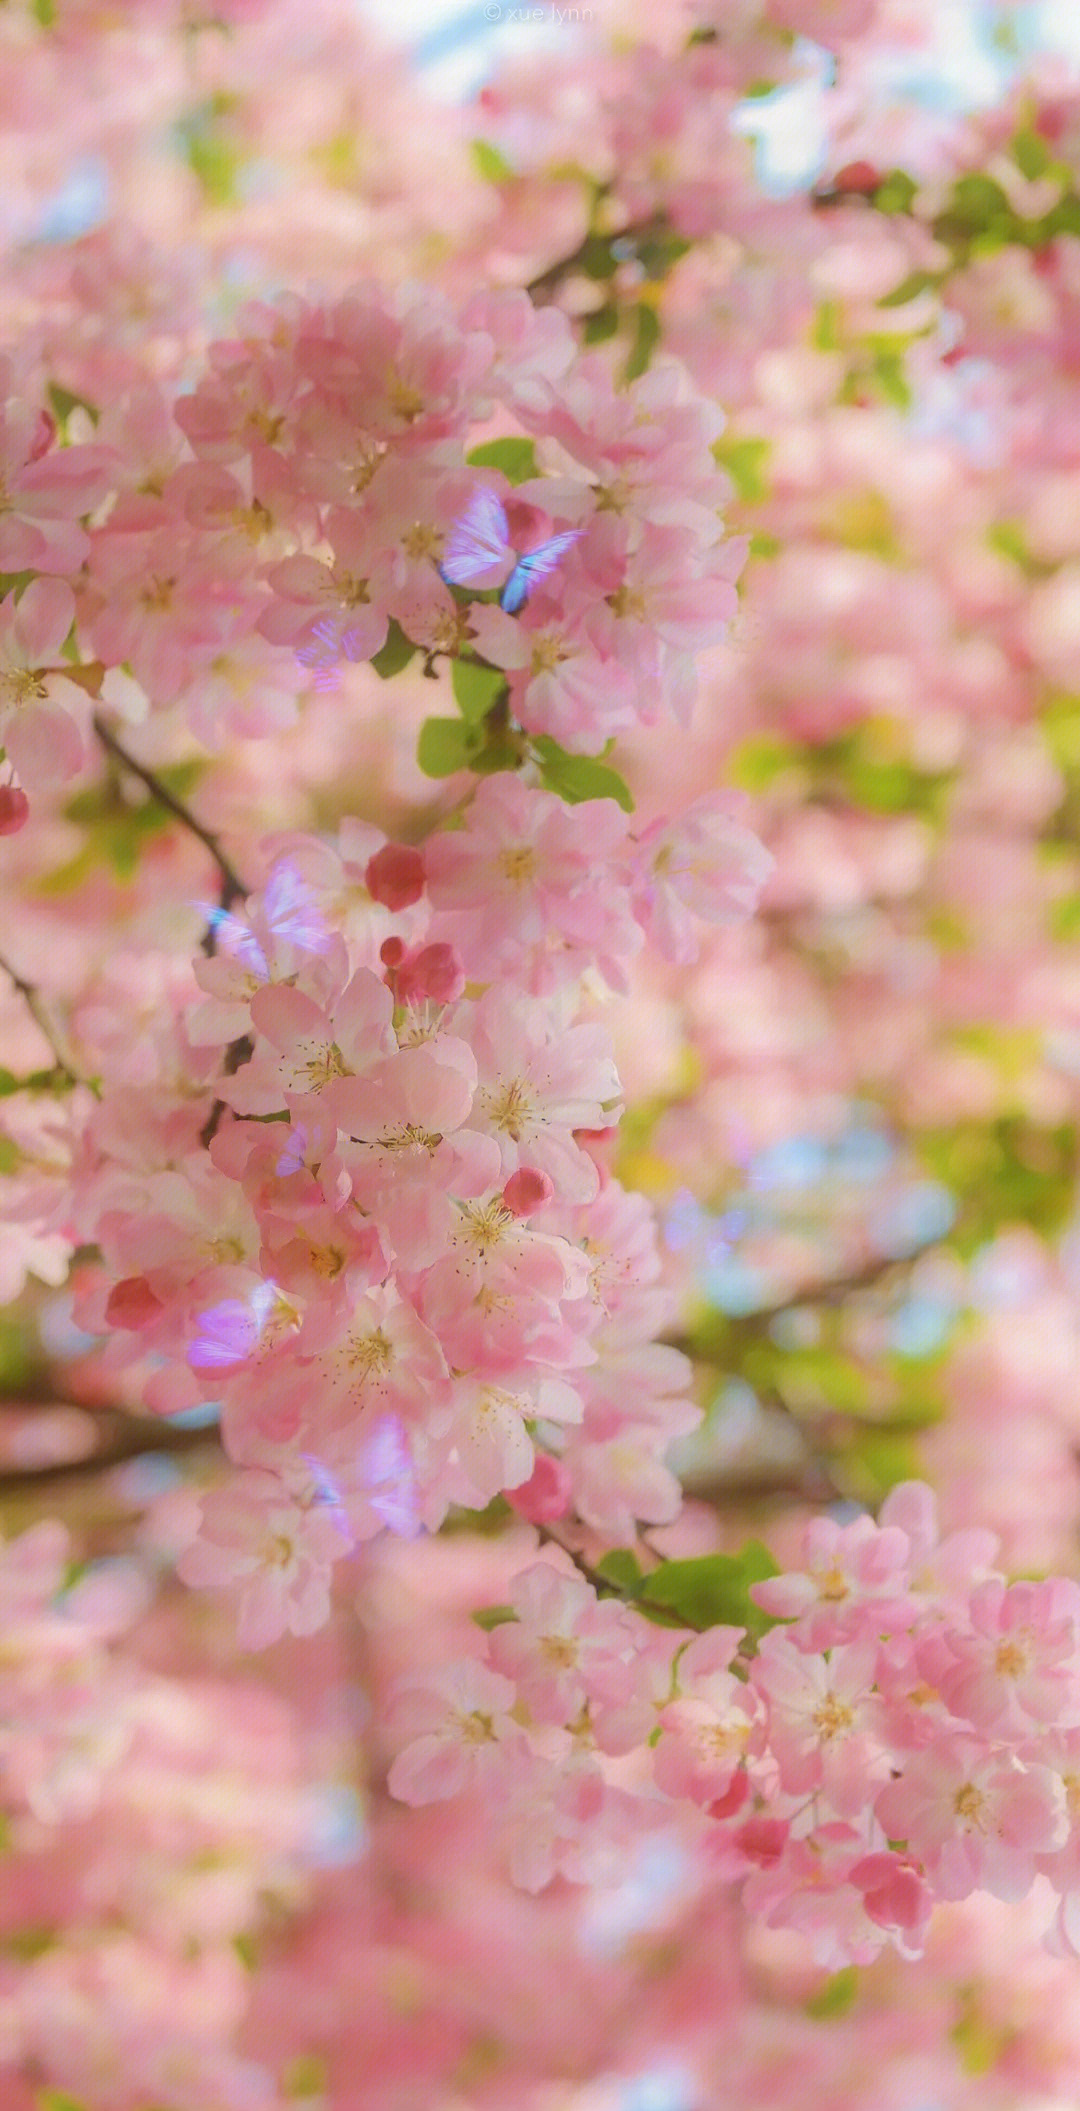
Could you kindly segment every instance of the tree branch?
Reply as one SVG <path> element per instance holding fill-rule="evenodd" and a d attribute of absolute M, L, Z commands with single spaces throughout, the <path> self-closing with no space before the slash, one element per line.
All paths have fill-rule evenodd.
<path fill-rule="evenodd" d="M 132 1416 L 109 1409 L 105 1440 L 90 1456 L 47 1462 L 38 1467 L 0 1468 L 0 1496 L 25 1493 L 76 1483 L 88 1476 L 100 1474 L 144 1456 L 159 1454 L 182 1456 L 208 1446 L 220 1449 L 220 1435 L 215 1425 L 193 1426 L 176 1425 L 157 1417 Z"/>
<path fill-rule="evenodd" d="M 121 766 L 140 780 L 155 800 L 203 844 L 216 864 L 221 878 L 220 904 L 223 909 L 229 908 L 232 902 L 244 896 L 248 891 L 223 850 L 217 837 L 198 820 L 184 802 L 176 796 L 153 770 L 133 757 L 99 715 L 95 714 L 93 720 L 95 733 L 103 746 Z M 206 949 L 213 951 L 213 930 L 211 926 Z"/>
<path fill-rule="evenodd" d="M 78 1072 L 64 1051 L 36 987 L 21 976 L 4 956 L 0 954 L 0 967 L 22 997 L 35 1023 L 52 1050 L 56 1072 L 72 1085 L 88 1083 Z"/>

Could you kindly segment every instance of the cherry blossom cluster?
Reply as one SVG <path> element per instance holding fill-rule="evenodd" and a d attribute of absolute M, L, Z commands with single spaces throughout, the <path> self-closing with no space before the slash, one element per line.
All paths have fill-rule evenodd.
<path fill-rule="evenodd" d="M 10 366 L 0 372 L 1 569 L 37 575 L 0 602 L 0 731 L 27 792 L 64 780 L 82 762 L 85 708 L 60 656 L 77 634 L 105 703 L 131 719 L 174 707 L 206 744 L 273 733 L 294 720 L 305 660 L 371 660 L 387 643 L 391 622 L 428 658 L 465 656 L 506 672 L 510 707 L 522 729 L 592 753 L 624 727 L 688 713 L 695 691 L 693 655 L 725 633 L 747 544 L 724 535 L 718 510 L 727 488 L 710 450 L 724 421 L 704 400 L 690 397 L 673 365 L 619 392 L 604 361 L 576 355 L 570 324 L 553 310 L 537 314 L 524 294 L 478 294 L 457 313 L 426 289 L 369 286 L 332 301 L 286 299 L 240 318 L 238 337 L 213 344 L 194 390 L 173 400 L 150 382 L 79 416 L 94 437 L 60 446 L 55 418 L 15 397 Z M 479 488 L 502 496 L 513 535 L 536 541 L 555 522 L 577 534 L 571 553 L 516 618 L 445 585 L 438 562 L 447 535 Z M 516 485 L 468 468 L 463 455 L 470 434 L 502 418 L 542 444 L 551 464 Z"/>
<path fill-rule="evenodd" d="M 510 1489 L 530 1514 L 556 1518 L 569 1509 L 613 1539 L 676 1515 L 680 1490 L 662 1455 L 700 1416 L 684 1397 L 690 1364 L 654 1338 L 672 1314 L 649 1204 L 602 1171 L 603 1140 L 618 1118 L 620 1086 L 603 1020 L 577 1016 L 583 975 L 617 978 L 654 923 L 674 945 L 689 943 L 693 911 L 717 918 L 745 913 L 764 870 L 764 853 L 718 799 L 703 798 L 685 823 L 655 826 L 634 843 L 628 818 L 612 800 L 567 807 L 553 794 L 506 773 L 482 779 L 457 828 L 436 832 L 422 849 L 394 845 L 360 822 L 343 825 L 338 842 L 290 836 L 244 916 L 214 912 L 216 950 L 193 967 L 202 996 L 178 989 L 160 1030 L 162 1059 L 189 1065 L 185 1094 L 110 1080 L 87 1120 L 75 1183 L 78 1229 L 103 1260 L 84 1272 L 77 1310 L 83 1326 L 119 1332 L 135 1358 L 153 1358 L 145 1398 L 160 1411 L 217 1399 L 236 1479 L 204 1498 L 202 1534 L 181 1563 L 189 1582 L 243 1583 L 242 1638 L 251 1646 L 325 1621 L 331 1565 L 377 1531 L 436 1529 L 451 1504 L 480 1507 Z"/>
<path fill-rule="evenodd" d="M 487 1652 L 402 1685 L 396 1705 L 402 1746 L 389 1774 L 392 1793 L 417 1805 L 476 1788 L 503 1811 L 513 1879 L 536 1890 L 558 1875 L 587 1884 L 608 1881 L 628 1843 L 689 1803 L 700 1814 L 699 1847 L 719 1876 L 741 1882 L 745 1908 L 768 1926 L 797 1930 L 829 1968 L 870 1962 L 887 1943 L 909 1958 L 921 1955 L 933 1906 L 984 1891 L 1007 1902 L 1022 1899 L 1040 1874 L 1060 1895 L 1053 1942 L 1080 1955 L 1080 1586 L 1070 1579 L 1009 1583 L 993 1567 L 995 1535 L 973 1528 L 938 1539 L 933 1494 L 923 1483 L 904 1483 L 888 1496 L 878 1519 L 816 1520 L 806 1530 L 802 1568 L 750 1586 L 750 1599 L 774 1621 L 753 1647 L 744 1628 L 717 1624 L 696 1635 L 660 1625 L 546 1560 L 519 1574 L 488 1638 Z"/>

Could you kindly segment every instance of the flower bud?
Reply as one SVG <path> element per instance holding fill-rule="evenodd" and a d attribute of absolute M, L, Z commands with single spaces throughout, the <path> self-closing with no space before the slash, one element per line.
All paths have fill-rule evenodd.
<path fill-rule="evenodd" d="M 19 786 L 9 785 L 0 786 L 0 835 L 10 835 L 16 833 L 24 826 L 29 814 L 29 802 L 26 794 Z"/>
<path fill-rule="evenodd" d="M 365 883 L 373 900 L 393 911 L 404 909 L 417 901 L 424 891 L 425 877 L 424 862 L 421 852 L 413 847 L 387 843 L 369 861 L 365 870 Z"/>
<path fill-rule="evenodd" d="M 552 1198 L 554 1191 L 553 1183 L 548 1175 L 532 1168 L 522 1167 L 508 1179 L 502 1193 L 502 1201 L 515 1217 L 527 1217 Z"/>

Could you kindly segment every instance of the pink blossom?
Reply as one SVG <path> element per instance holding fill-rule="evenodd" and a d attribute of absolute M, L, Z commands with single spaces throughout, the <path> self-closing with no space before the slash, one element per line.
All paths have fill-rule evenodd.
<path fill-rule="evenodd" d="M 512 1599 L 516 1619 L 495 1629 L 489 1641 L 489 1657 L 498 1669 L 515 1681 L 519 1695 L 535 1720 L 563 1724 L 577 1716 L 589 1697 L 594 1676 L 600 1678 L 615 1665 L 626 1665 L 633 1653 L 634 1624 L 621 1606 L 598 1600 L 595 1591 L 580 1578 L 563 1574 L 546 1563 L 537 1564 L 516 1577 Z"/>
<path fill-rule="evenodd" d="M 56 660 L 74 621 L 74 599 L 68 584 L 58 579 L 32 580 L 17 603 L 13 593 L 0 602 L 0 742 L 30 791 L 47 790 L 74 774 L 83 763 L 85 750 L 80 721 L 85 718 L 86 694 L 48 662 Z"/>
<path fill-rule="evenodd" d="M 773 857 L 744 824 L 738 803 L 726 794 L 709 794 L 693 803 L 675 822 L 656 820 L 638 840 L 635 853 L 635 914 L 664 957 L 680 962 L 694 961 L 700 948 L 694 919 L 723 926 L 751 915 L 773 868 Z"/>
<path fill-rule="evenodd" d="M 906 1841 L 908 1852 L 918 1858 L 937 1897 L 960 1900 L 979 1888 L 1007 1901 L 1022 1898 L 1032 1882 L 1037 1858 L 1063 1845 L 1069 1825 L 1061 1780 L 1040 1764 L 1024 1766 L 969 1737 L 952 1736 L 910 1759 L 900 1779 L 892 1782 L 874 1798 L 875 1816 L 891 1840 Z"/>
<path fill-rule="evenodd" d="M 394 1722 L 408 1740 L 391 1765 L 388 1781 L 391 1793 L 406 1803 L 417 1804 L 454 1797 L 467 1788 L 487 1788 L 498 1775 L 501 1764 L 521 1746 L 521 1736 L 510 1717 L 516 1693 L 513 1682 L 480 1662 L 468 1660 L 449 1665 L 402 1689 L 395 1706 Z"/>
<path fill-rule="evenodd" d="M 285 1633 L 310 1635 L 326 1622 L 330 1608 L 330 1574 L 332 1563 L 348 1552 L 351 1543 L 338 1514 L 323 1507 L 301 1507 L 275 1474 L 248 1468 L 228 1485 L 202 1498 L 199 1535 L 181 1555 L 178 1567 L 183 1579 L 194 1586 L 240 1586 L 239 1637 L 242 1648 L 261 1649 Z"/>

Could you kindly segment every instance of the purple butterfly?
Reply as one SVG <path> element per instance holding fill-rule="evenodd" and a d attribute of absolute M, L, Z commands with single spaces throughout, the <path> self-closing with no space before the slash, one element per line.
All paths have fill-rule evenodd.
<path fill-rule="evenodd" d="M 414 1539 L 422 1533 L 414 1468 L 403 1426 L 396 1415 L 388 1414 L 379 1418 L 362 1436 L 355 1459 L 340 1480 L 335 1478 L 325 1464 L 310 1454 L 301 1454 L 314 1482 L 317 1502 L 340 1510 L 346 1504 L 350 1488 L 366 1500 L 368 1506 L 381 1523 L 398 1536 Z"/>
<path fill-rule="evenodd" d="M 325 953 L 333 940 L 308 885 L 286 859 L 275 865 L 263 893 L 261 907 L 253 914 L 268 941 L 286 941 L 304 952 Z M 248 924 L 228 911 L 212 904 L 196 903 L 215 932 L 225 952 L 260 980 L 269 980 L 270 971 L 265 948 Z"/>
<path fill-rule="evenodd" d="M 340 632 L 338 624 L 332 617 L 322 617 L 311 626 L 311 636 L 305 644 L 295 649 L 295 658 L 302 664 L 313 669 L 313 685 L 317 690 L 326 691 L 337 687 L 340 679 L 338 670 L 342 653 L 351 660 L 357 657 L 356 648 L 359 632 L 354 628 Z"/>
<path fill-rule="evenodd" d="M 495 493 L 487 487 L 478 488 L 464 513 L 450 530 L 445 558 L 439 568 L 442 579 L 449 584 L 484 586 L 487 582 L 484 575 L 503 568 L 509 556 L 516 561 L 501 591 L 499 605 L 504 612 L 515 615 L 523 606 L 534 586 L 554 569 L 562 555 L 581 537 L 582 529 L 565 530 L 521 555 L 513 550 L 505 509 Z"/>

